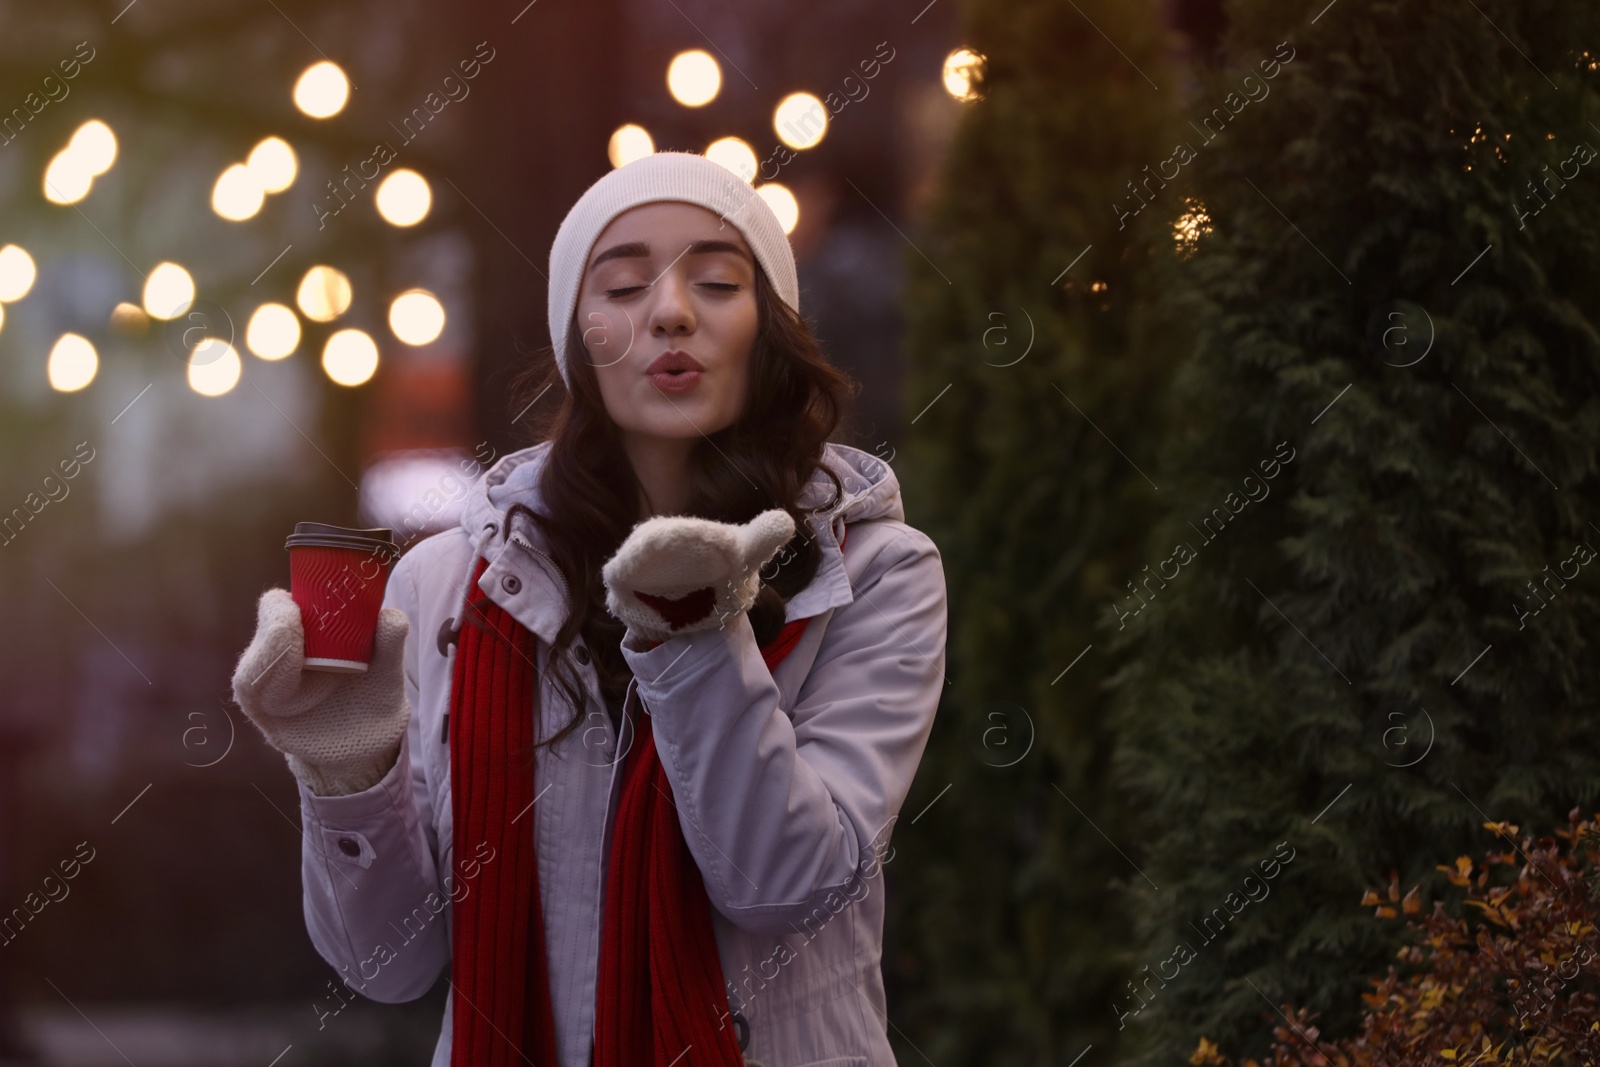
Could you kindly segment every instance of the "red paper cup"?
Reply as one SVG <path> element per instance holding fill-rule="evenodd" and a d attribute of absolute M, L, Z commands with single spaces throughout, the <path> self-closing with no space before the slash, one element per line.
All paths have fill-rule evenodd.
<path fill-rule="evenodd" d="M 399 555 L 390 529 L 354 529 L 301 521 L 285 543 L 290 555 L 291 595 L 300 608 L 305 635 L 305 668 L 336 673 L 362 673 L 368 669 L 390 566 Z"/>

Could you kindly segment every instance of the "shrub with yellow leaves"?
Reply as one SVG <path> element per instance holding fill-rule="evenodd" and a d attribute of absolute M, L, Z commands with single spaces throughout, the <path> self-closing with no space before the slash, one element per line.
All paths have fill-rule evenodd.
<path fill-rule="evenodd" d="M 1420 886 L 1402 896 L 1394 874 L 1384 896 L 1369 889 L 1360 901 L 1380 920 L 1404 919 L 1412 941 L 1398 952 L 1406 974 L 1391 966 L 1383 980 L 1373 979 L 1360 1031 L 1347 1038 L 1327 1042 L 1312 1023 L 1317 1014 L 1282 1004 L 1271 1055 L 1264 1061 L 1246 1059 L 1240 1067 L 1468 1067 L 1479 1065 L 1600 1064 L 1600 938 L 1596 937 L 1597 906 L 1600 902 L 1600 823 L 1580 818 L 1576 807 L 1568 814 L 1569 827 L 1549 837 L 1518 836 L 1518 826 L 1501 822 L 1484 823 L 1509 848 L 1487 852 L 1480 866 L 1464 856 L 1441 868 L 1452 885 L 1466 889 L 1460 915 L 1450 915 L 1443 900 L 1434 901 L 1430 915 L 1422 917 Z M 1204 1036 L 1188 1061 L 1197 1066 L 1235 1064 Z"/>

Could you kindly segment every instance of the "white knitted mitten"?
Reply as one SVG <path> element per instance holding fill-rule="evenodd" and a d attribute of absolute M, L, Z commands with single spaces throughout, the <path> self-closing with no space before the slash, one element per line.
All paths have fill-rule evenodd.
<path fill-rule="evenodd" d="M 345 795 L 364 791 L 377 783 L 394 766 L 411 711 L 403 686 L 403 648 L 410 624 L 404 612 L 391 606 L 381 610 L 369 670 L 359 674 L 340 674 L 304 669 L 304 629 L 300 609 L 287 589 L 275 588 L 262 593 L 258 606 L 258 627 L 253 639 L 241 656 L 232 678 L 235 700 L 272 746 L 284 754 L 291 771 L 317 795 Z"/>
<path fill-rule="evenodd" d="M 794 536 L 794 519 L 783 509 L 770 509 L 741 525 L 683 516 L 655 516 L 637 524 L 603 568 L 608 611 L 644 639 L 660 642 L 676 634 L 720 628 L 729 618 L 750 609 L 760 589 L 760 568 Z"/>

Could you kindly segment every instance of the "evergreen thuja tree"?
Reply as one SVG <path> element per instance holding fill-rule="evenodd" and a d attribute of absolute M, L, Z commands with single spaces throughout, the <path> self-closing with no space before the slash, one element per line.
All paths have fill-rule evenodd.
<path fill-rule="evenodd" d="M 1591 648 L 1600 616 L 1600 505 L 1600 336 L 1596 293 L 1600 195 L 1600 8 L 1551 0 L 1300 5 L 1238 0 L 1220 66 L 1196 97 L 1196 140 L 1212 132 L 1202 109 L 1216 102 L 1225 128 L 1197 148 L 1193 175 L 1211 225 L 1186 267 L 1181 299 L 1194 308 L 1195 348 L 1173 379 L 1160 479 L 1170 506 L 1145 544 L 1155 580 L 1119 608 L 1131 614 L 1114 688 L 1115 776 L 1139 806 L 1138 956 L 1117 999 L 1125 1064 L 1171 1064 L 1206 1039 L 1257 1057 L 1284 1001 L 1322 1012 L 1322 1033 L 1333 1038 L 1356 1027 L 1366 976 L 1382 972 L 1399 943 L 1361 909 L 1364 887 L 1399 880 L 1450 893 L 1435 867 L 1471 851 L 1486 821 L 1552 828 L 1600 795 L 1600 665 Z M 1273 57 L 1280 65 L 1265 94 L 1258 68 Z"/>
<path fill-rule="evenodd" d="M 964 38 L 986 59 L 952 149 L 927 228 L 913 236 L 928 259 L 910 249 L 908 441 L 896 464 L 915 523 L 939 544 L 950 589 L 949 685 L 915 786 L 897 828 L 889 943 L 903 949 L 886 960 L 906 1062 L 924 1054 L 940 1064 L 1065 1064 L 1092 1042 L 1104 1049 L 1116 1023 L 1104 1006 L 1127 949 L 1121 880 L 1136 875 L 1112 845 L 1123 819 L 1104 781 L 1108 749 L 1100 684 L 1111 666 L 1095 627 L 1151 514 L 1153 487 L 1132 463 L 1155 446 L 1149 415 L 1175 345 L 1154 301 L 1157 273 L 1174 252 L 1173 221 L 1186 207 L 1177 189 L 1139 209 L 1129 184 L 1172 152 L 1176 82 L 1166 58 L 1173 46 L 1154 3 L 1105 0 L 976 0 Z"/>

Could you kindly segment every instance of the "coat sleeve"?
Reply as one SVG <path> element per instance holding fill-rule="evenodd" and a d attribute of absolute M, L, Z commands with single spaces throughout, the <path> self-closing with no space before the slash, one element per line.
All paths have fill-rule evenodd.
<path fill-rule="evenodd" d="M 439 888 L 430 797 L 421 762 L 411 755 L 422 750 L 417 673 L 420 634 L 413 551 L 392 567 L 382 605 L 402 608 L 411 623 L 403 654 L 406 698 L 412 710 L 396 763 L 379 782 L 361 793 L 318 797 L 303 783 L 299 785 L 303 830 L 302 869 L 306 928 L 317 951 L 353 989 L 374 1000 L 391 1004 L 416 999 L 429 991 L 448 960 L 447 897 Z"/>
<path fill-rule="evenodd" d="M 878 863 L 925 747 L 943 686 L 947 621 L 945 580 L 939 553 L 931 538 L 902 523 L 884 523 L 872 541 L 845 556 L 854 599 L 836 607 L 794 706 L 786 709 L 743 612 L 722 627 L 675 636 L 647 650 L 630 631 L 621 645 L 649 713 L 660 759 L 670 782 L 686 842 L 700 867 L 712 903 L 731 923 L 752 933 L 784 932 L 824 894 L 841 889 Z"/>

